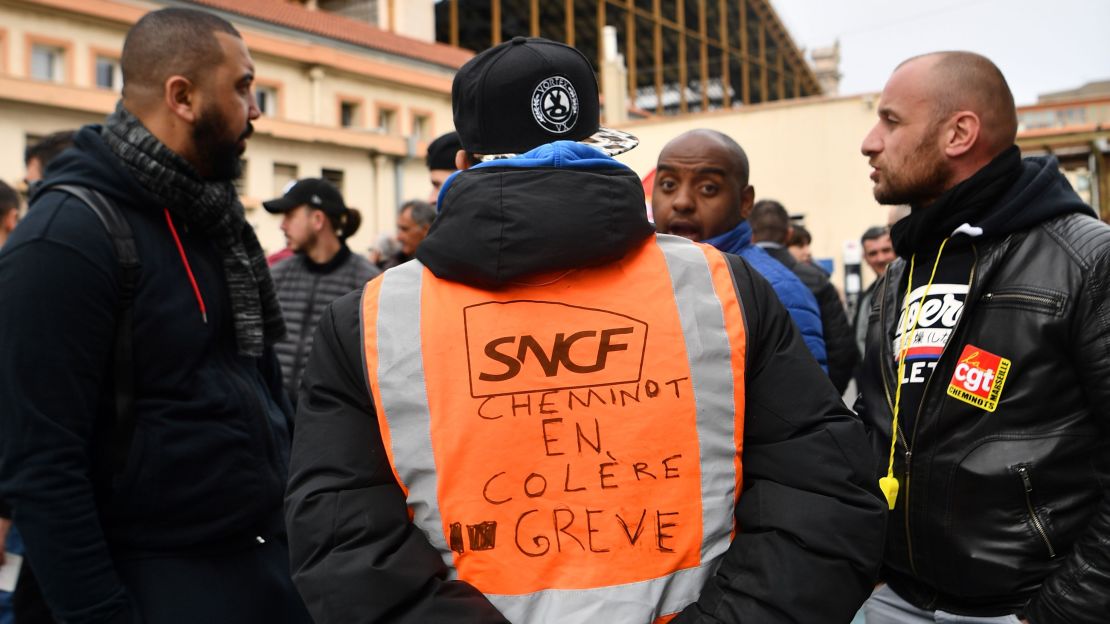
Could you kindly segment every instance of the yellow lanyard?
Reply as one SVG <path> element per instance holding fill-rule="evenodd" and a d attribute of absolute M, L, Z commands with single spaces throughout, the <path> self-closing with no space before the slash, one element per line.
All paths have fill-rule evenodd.
<path fill-rule="evenodd" d="M 908 314 L 909 298 L 912 291 L 913 277 L 916 254 L 911 256 L 910 274 L 907 280 L 907 286 L 903 304 L 906 314 L 902 316 L 901 333 L 899 343 L 899 361 L 897 375 L 897 386 L 893 411 L 891 441 L 887 475 L 879 480 L 879 485 L 886 498 L 890 510 L 894 510 L 899 488 L 899 482 L 894 476 L 893 470 L 896 447 L 898 421 L 902 388 L 902 381 L 904 377 L 906 355 L 912 342 L 912 337 L 918 325 L 930 289 L 933 284 L 940 258 L 948 239 L 946 238 L 939 246 L 930 276 L 920 300 L 919 306 L 911 325 L 907 332 L 905 325 L 908 320 Z"/>

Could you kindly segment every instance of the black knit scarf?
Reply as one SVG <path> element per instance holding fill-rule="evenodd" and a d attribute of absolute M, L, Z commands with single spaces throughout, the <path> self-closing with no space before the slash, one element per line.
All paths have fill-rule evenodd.
<path fill-rule="evenodd" d="M 220 252 L 231 303 L 238 353 L 245 356 L 260 357 L 264 348 L 285 335 L 285 326 L 265 257 L 252 227 L 246 222 L 243 209 L 232 182 L 205 182 L 193 167 L 154 136 L 120 103 L 102 128 L 101 135 L 107 144 L 146 191 L 163 202 L 175 219 L 209 238 Z"/>
<path fill-rule="evenodd" d="M 1011 146 L 970 177 L 946 191 L 928 206 L 912 206 L 911 214 L 893 225 L 891 229 L 891 241 L 898 255 L 907 259 L 920 249 L 935 247 L 942 240 L 948 237 L 962 224 L 979 225 L 984 217 L 1021 174 L 1021 155 L 1017 146 Z M 983 232 L 992 237 L 1000 232 Z"/>

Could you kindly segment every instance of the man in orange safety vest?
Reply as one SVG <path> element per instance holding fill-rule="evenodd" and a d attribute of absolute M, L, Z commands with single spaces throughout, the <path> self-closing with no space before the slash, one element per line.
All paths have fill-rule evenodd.
<path fill-rule="evenodd" d="M 307 365 L 296 429 L 287 510 L 295 580 L 316 621 L 469 622 L 848 622 L 870 591 L 880 554 L 884 510 L 870 474 L 874 464 L 861 423 L 841 402 L 770 287 L 744 260 L 678 237 L 655 234 L 643 211 L 643 190 L 635 173 L 611 157 L 638 143 L 625 133 L 599 127 L 598 87 L 588 60 L 572 47 L 543 39 L 518 37 L 475 56 L 457 74 L 453 88 L 455 122 L 463 148 L 440 194 L 439 215 L 413 262 L 394 268 L 333 305 L 322 321 Z"/>

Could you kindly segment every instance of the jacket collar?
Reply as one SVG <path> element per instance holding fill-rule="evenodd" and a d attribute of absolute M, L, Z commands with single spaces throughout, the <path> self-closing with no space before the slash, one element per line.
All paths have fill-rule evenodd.
<path fill-rule="evenodd" d="M 751 243 L 752 234 L 750 226 L 747 221 L 743 221 L 732 229 L 701 242 L 711 245 L 721 251 L 728 253 L 737 254 Z"/>

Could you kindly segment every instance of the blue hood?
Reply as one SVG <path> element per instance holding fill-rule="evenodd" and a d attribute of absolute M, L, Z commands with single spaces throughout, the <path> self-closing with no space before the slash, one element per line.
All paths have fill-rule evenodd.
<path fill-rule="evenodd" d="M 587 170 L 592 169 L 619 168 L 628 169 L 628 167 L 599 150 L 590 146 L 572 141 L 556 141 L 536 148 L 523 154 L 514 157 L 482 162 L 469 168 L 470 171 L 486 168 L 506 167 L 515 168 L 551 168 Z M 457 171 L 450 175 L 441 187 L 437 202 L 437 208 L 444 206 L 443 201 L 450 186 L 461 171 Z"/>
<path fill-rule="evenodd" d="M 593 147 L 570 141 L 559 141 L 541 146 L 517 157 L 484 162 L 450 176 L 441 189 L 438 202 L 439 215 L 415 256 L 438 277 L 485 288 L 496 288 L 510 280 L 534 273 L 599 265 L 619 258 L 655 232 L 646 217 L 643 189 L 638 176 L 626 166 Z"/>
<path fill-rule="evenodd" d="M 821 366 L 827 371 L 827 351 L 819 305 L 813 294 L 788 267 L 769 255 L 761 248 L 751 242 L 752 234 L 750 224 L 745 220 L 734 228 L 703 242 L 725 252 L 741 256 L 751 264 L 770 284 L 798 327 L 807 347 Z"/>

